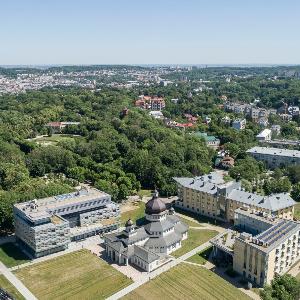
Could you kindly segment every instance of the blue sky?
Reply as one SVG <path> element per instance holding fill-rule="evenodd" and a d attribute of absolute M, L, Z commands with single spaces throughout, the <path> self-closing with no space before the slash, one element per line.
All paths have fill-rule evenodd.
<path fill-rule="evenodd" d="M 300 64 L 300 0 L 267 0 L 180 0 L 40 0 L 0 0 L 0 65 L 19 64 L 251 64 L 255 63 L 276 64 Z"/>

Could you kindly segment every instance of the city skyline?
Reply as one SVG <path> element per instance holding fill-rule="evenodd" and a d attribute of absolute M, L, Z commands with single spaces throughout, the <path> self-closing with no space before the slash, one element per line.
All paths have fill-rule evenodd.
<path fill-rule="evenodd" d="M 117 0 L 108 2 L 91 0 L 87 1 L 51 1 L 51 3 L 44 3 L 34 0 L 24 2 L 17 0 L 12 2 L 0 4 L 1 17 L 0 22 L 2 47 L 0 49 L 0 65 L 71 65 L 116 64 L 147 65 L 157 64 L 168 65 L 186 64 L 191 65 L 277 65 L 299 64 L 298 53 L 300 49 L 300 43 L 297 37 L 297 29 L 300 25 L 300 21 L 297 15 L 300 5 L 297 1 L 291 0 L 284 2 L 266 0 L 263 4 L 258 1 L 244 3 L 234 0 L 225 2 L 213 1 L 209 3 L 202 1 L 191 1 L 187 3 L 166 0 L 161 2 L 155 0 L 150 2 L 133 0 L 129 2 Z"/>

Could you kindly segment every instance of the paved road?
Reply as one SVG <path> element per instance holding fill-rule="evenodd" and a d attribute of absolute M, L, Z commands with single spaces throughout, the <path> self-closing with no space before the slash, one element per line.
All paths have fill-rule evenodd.
<path fill-rule="evenodd" d="M 1 261 L 0 263 L 0 273 L 1 273 L 5 276 L 7 280 L 9 280 L 12 285 L 21 293 L 26 300 L 37 300 L 37 299 L 23 284 Z"/>

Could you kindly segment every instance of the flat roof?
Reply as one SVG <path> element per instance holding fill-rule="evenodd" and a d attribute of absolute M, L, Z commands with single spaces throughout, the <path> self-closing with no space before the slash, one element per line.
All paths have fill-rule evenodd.
<path fill-rule="evenodd" d="M 300 158 L 300 151 L 296 150 L 284 149 L 267 147 L 263 147 L 255 146 L 245 152 L 252 154 L 256 154 L 255 153 L 259 154 L 263 154 L 275 156 L 276 156 L 295 157 Z"/>
<path fill-rule="evenodd" d="M 245 242 L 249 243 L 252 246 L 264 252 L 269 252 L 277 247 L 287 239 L 294 234 L 300 230 L 300 223 L 295 221 L 287 220 L 281 220 L 276 224 L 258 235 L 253 237 L 249 234 L 244 236 L 250 238 L 250 240 Z"/>
<path fill-rule="evenodd" d="M 51 217 L 52 213 L 51 212 L 58 209 L 62 207 L 71 206 L 81 203 L 99 199 L 109 195 L 104 192 L 98 190 L 94 188 L 87 189 L 83 189 L 79 191 L 71 193 L 54 196 L 36 200 L 32 200 L 27 202 L 18 203 L 13 206 L 24 213 L 28 219 L 33 221 L 45 218 Z"/>
<path fill-rule="evenodd" d="M 264 138 L 271 134 L 271 130 L 269 129 L 265 129 L 259 133 L 256 137 L 259 138 Z"/>
<path fill-rule="evenodd" d="M 267 223 L 273 225 L 277 223 L 279 221 L 278 218 L 274 217 L 273 216 L 262 212 L 256 211 L 252 209 L 246 208 L 242 208 L 242 207 L 235 210 L 235 213 L 238 214 L 248 217 L 252 219 Z"/>

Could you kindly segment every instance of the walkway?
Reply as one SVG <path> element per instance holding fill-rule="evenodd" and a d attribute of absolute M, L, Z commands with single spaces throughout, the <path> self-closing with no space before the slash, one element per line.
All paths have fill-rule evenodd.
<path fill-rule="evenodd" d="M 148 281 L 156 277 L 162 273 L 167 271 L 173 267 L 177 265 L 188 258 L 201 251 L 210 246 L 210 242 L 207 242 L 203 244 L 194 249 L 178 258 L 173 260 L 172 261 L 148 274 L 148 276 L 143 278 L 140 279 L 142 280 L 137 281 L 111 296 L 111 297 L 107 298 L 107 300 L 115 300 L 119 299 L 123 297 L 127 294 L 134 290 Z"/>
<path fill-rule="evenodd" d="M 23 284 L 5 265 L 1 262 L 0 263 L 0 273 L 2 273 L 11 284 L 21 293 L 26 300 L 37 300 L 37 299 Z"/>

